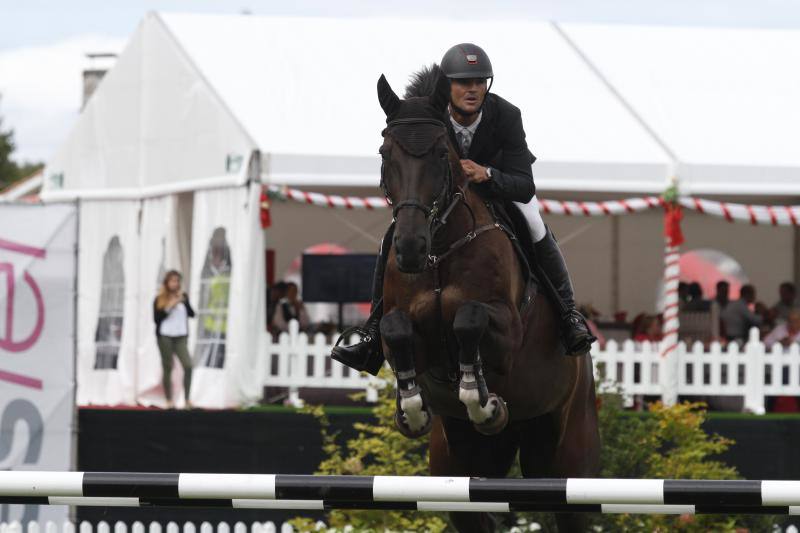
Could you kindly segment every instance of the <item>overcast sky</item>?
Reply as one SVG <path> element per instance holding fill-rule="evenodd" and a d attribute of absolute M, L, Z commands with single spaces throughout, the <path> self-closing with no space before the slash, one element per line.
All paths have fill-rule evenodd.
<path fill-rule="evenodd" d="M 800 29 L 800 0 L 459 0 L 455 1 L 409 0 L 390 2 L 374 0 L 233 0 L 164 0 L 160 1 L 100 0 L 0 0 L 0 114 L 3 130 L 14 129 L 17 145 L 16 160 L 46 160 L 63 140 L 77 116 L 81 95 L 81 71 L 86 65 L 85 52 L 119 51 L 148 10 L 212 13 L 235 13 L 246 11 L 259 15 L 330 16 L 350 17 L 393 16 L 468 18 L 523 18 L 569 22 L 775 28 Z"/>

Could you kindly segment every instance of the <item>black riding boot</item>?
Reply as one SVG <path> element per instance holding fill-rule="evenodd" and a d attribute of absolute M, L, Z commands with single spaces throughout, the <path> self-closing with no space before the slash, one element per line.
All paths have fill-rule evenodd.
<path fill-rule="evenodd" d="M 372 291 L 371 314 L 363 327 L 349 328 L 339 338 L 331 353 L 331 357 L 335 360 L 358 371 L 365 371 L 376 376 L 385 361 L 382 351 L 382 345 L 380 337 L 379 326 L 383 313 L 382 299 L 384 274 L 393 235 L 394 225 L 392 223 L 383 239 L 377 260 L 373 278 Z M 362 338 L 361 342 L 351 346 L 341 346 L 337 344 L 353 333 L 358 333 Z"/>
<path fill-rule="evenodd" d="M 592 344 L 596 339 L 590 332 L 583 316 L 576 310 L 573 290 L 566 264 L 551 229 L 547 228 L 547 234 L 541 241 L 535 244 L 535 252 L 537 262 L 550 282 L 552 291 L 560 302 L 556 302 L 559 308 L 561 324 L 562 341 L 566 349 L 566 354 L 577 356 L 588 353 Z M 543 280 L 546 285 L 547 280 Z"/>

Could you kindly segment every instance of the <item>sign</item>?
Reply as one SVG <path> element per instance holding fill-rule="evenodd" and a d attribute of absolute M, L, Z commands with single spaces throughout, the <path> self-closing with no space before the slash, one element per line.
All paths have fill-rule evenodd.
<path fill-rule="evenodd" d="M 376 263 L 376 254 L 368 254 L 320 255 L 312 254 L 304 254 L 302 261 L 302 273 L 303 301 L 307 303 L 316 302 L 341 303 L 352 303 L 369 302 L 371 298 L 372 281 Z"/>
<path fill-rule="evenodd" d="M 0 205 L 0 470 L 36 470 L 63 471 L 71 469 L 74 402 L 74 363 L 76 244 L 77 212 L 73 205 Z M 67 518 L 67 508 L 30 505 L 0 505 L 0 522 L 42 520 L 62 521 Z"/>

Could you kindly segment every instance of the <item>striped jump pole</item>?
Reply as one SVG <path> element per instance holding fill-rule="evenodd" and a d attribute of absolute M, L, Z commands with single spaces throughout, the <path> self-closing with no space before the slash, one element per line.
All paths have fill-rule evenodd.
<path fill-rule="evenodd" d="M 0 504 L 57 505 L 88 507 L 191 508 L 207 508 L 329 511 L 338 509 L 359 510 L 408 511 L 433 512 L 490 512 L 497 513 L 520 512 L 629 514 L 692 515 L 707 514 L 745 514 L 800 515 L 800 506 L 762 506 L 696 505 L 600 504 L 556 504 L 513 502 L 455 502 L 421 501 L 415 502 L 311 500 L 249 499 L 158 499 L 115 497 L 16 497 L 0 496 Z"/>
<path fill-rule="evenodd" d="M 177 505 L 241 507 L 247 505 L 278 506 L 307 505 L 314 509 L 340 508 L 398 508 L 424 510 L 489 510 L 503 511 L 518 510 L 558 510 L 592 512 L 611 512 L 612 506 L 636 506 L 643 511 L 650 506 L 658 506 L 663 512 L 673 508 L 677 512 L 741 512 L 733 509 L 763 510 L 778 514 L 800 513 L 800 481 L 605 479 L 570 478 L 566 479 L 492 479 L 460 477 L 362 476 L 323 476 L 256 474 L 218 474 L 0 471 L 0 500 L 32 503 L 70 505 Z"/>

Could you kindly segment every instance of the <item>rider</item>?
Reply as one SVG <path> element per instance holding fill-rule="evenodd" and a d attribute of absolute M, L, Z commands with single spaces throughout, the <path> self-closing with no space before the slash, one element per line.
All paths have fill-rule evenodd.
<path fill-rule="evenodd" d="M 491 63 L 485 51 L 474 44 L 464 43 L 452 47 L 444 55 L 440 68 L 451 83 L 448 128 L 453 143 L 460 151 L 462 169 L 482 198 L 500 203 L 507 211 L 516 210 L 522 214 L 529 228 L 533 244 L 533 257 L 553 287 L 560 311 L 562 340 L 567 355 L 583 355 L 589 351 L 594 340 L 583 317 L 575 308 L 573 290 L 565 262 L 553 234 L 545 225 L 539 212 L 531 168 L 535 158 L 528 149 L 519 109 L 489 90 L 493 74 Z M 361 342 L 352 346 L 335 346 L 331 354 L 334 359 L 357 370 L 365 370 L 375 375 L 384 362 L 379 334 L 379 324 L 382 313 L 383 274 L 393 231 L 391 226 L 381 246 L 373 282 L 373 312 L 363 328 L 355 328 L 363 337 Z"/>

